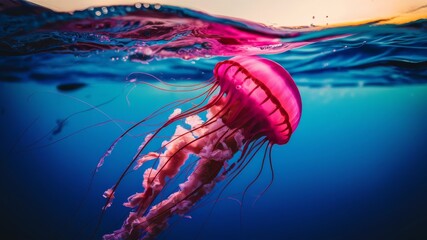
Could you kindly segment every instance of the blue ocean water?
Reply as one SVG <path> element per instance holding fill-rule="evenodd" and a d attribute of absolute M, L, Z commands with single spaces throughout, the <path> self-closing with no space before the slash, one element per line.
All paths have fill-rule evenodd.
<path fill-rule="evenodd" d="M 159 239 L 421 239 L 427 238 L 427 127 L 425 123 L 427 116 L 427 39 L 425 19 L 399 25 L 381 25 L 374 21 L 370 24 L 323 29 L 312 27 L 293 29 L 274 29 L 253 23 L 215 17 L 187 9 L 153 5 L 119 6 L 89 9 L 72 14 L 58 13 L 37 6 L 11 1 L 0 9 L 0 104 L 1 210 L 3 222 L 0 226 L 1 234 L 9 239 L 101 239 L 102 235 L 118 229 L 130 210 L 121 205 L 129 195 L 141 190 L 142 170 L 129 173 L 117 192 L 113 205 L 106 212 L 98 229 L 96 229 L 105 200 L 101 194 L 113 185 L 135 153 L 145 134 L 167 118 L 169 112 L 156 118 L 153 123 L 142 126 L 120 142 L 102 168 L 91 178 L 99 159 L 118 136 L 131 125 L 167 103 L 192 96 L 200 92 L 161 91 L 141 82 L 160 85 L 149 73 L 169 83 L 180 84 L 200 83 L 210 78 L 215 64 L 233 55 L 258 54 L 278 62 L 290 72 L 300 89 L 303 105 L 302 121 L 288 144 L 273 149 L 273 175 L 268 164 L 262 168 L 262 153 L 217 197 L 228 181 L 223 182 L 189 214 L 192 218 L 176 217 Z M 218 23 L 265 37 L 255 48 L 242 39 L 234 45 L 227 41 L 203 34 L 207 28 L 183 30 L 164 18 L 165 13 L 196 19 L 208 24 Z M 125 22 L 126 17 L 144 16 L 153 12 L 157 22 L 145 40 L 122 34 L 138 30 L 146 25 L 145 18 Z M 170 47 L 184 38 L 194 38 L 196 32 L 212 45 L 194 43 Z M 300 48 L 280 49 L 288 43 L 313 42 Z M 261 175 L 243 196 L 244 190 L 262 169 Z M 175 182 L 183 182 L 186 176 L 180 176 Z M 264 192 L 273 176 L 273 185 Z M 76 25 L 90 29 L 82 32 Z M 270 44 L 279 39 L 282 45 Z M 260 54 L 259 49 L 266 49 L 266 54 Z M 170 37 L 169 31 L 180 34 Z M 143 45 L 144 51 L 135 51 Z M 168 28 L 160 28 L 168 22 Z"/>

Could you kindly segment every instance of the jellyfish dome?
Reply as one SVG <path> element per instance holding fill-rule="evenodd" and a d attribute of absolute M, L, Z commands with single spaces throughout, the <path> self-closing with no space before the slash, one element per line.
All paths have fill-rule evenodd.
<path fill-rule="evenodd" d="M 273 61 L 255 56 L 247 57 L 238 56 L 226 61 L 221 62 L 216 65 L 214 72 L 219 84 L 221 88 L 232 102 L 234 98 L 235 109 L 233 109 L 235 119 L 227 119 L 226 124 L 233 128 L 238 127 L 239 121 L 243 117 L 250 118 L 250 122 L 244 126 L 240 126 L 247 137 L 257 134 L 261 136 L 265 135 L 272 144 L 285 144 L 289 139 L 292 133 L 296 128 L 299 122 L 301 114 L 301 98 L 298 90 L 290 74 L 281 66 Z"/>
<path fill-rule="evenodd" d="M 131 166 L 137 169 L 149 160 L 156 160 L 155 164 L 144 172 L 142 181 L 143 191 L 132 195 L 124 205 L 132 210 L 120 229 L 103 236 L 106 240 L 127 239 L 155 239 L 166 228 L 171 217 L 185 215 L 221 181 L 228 177 L 233 177 L 240 173 L 254 157 L 255 153 L 265 146 L 263 162 L 267 155 L 271 162 L 271 150 L 273 145 L 281 145 L 287 143 L 298 125 L 301 115 L 302 106 L 299 92 L 290 74 L 281 66 L 273 61 L 255 56 L 238 56 L 218 63 L 214 69 L 214 77 L 203 94 L 198 96 L 203 102 L 186 110 L 176 109 L 162 125 L 152 133 L 146 136 L 137 153 L 114 186 L 106 191 L 103 196 L 107 199 L 105 207 L 110 206 L 120 182 Z M 191 155 L 197 157 L 197 163 L 185 182 L 181 183 L 178 190 L 156 204 L 154 202 L 169 181 L 174 179 Z M 166 128 L 175 125 L 175 132 L 168 141 L 163 142 L 160 152 L 145 152 L 146 148 L 156 136 Z M 103 163 L 104 159 L 121 138 L 140 123 L 138 123 L 116 139 L 101 160 L 99 166 Z M 188 127 L 177 125 L 177 120 L 184 120 Z M 199 114 L 206 112 L 206 120 L 202 120 Z"/>

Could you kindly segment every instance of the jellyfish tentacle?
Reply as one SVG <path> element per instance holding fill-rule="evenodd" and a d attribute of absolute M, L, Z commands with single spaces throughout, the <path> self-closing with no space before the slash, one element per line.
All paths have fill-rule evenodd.
<path fill-rule="evenodd" d="M 152 139 L 156 137 L 159 132 L 169 125 L 178 120 L 196 113 L 202 112 L 207 110 L 219 101 L 222 98 L 219 96 L 217 96 L 206 105 L 199 108 L 196 107 L 185 112 L 177 115 L 178 116 L 173 117 L 167 121 L 159 128 L 153 133 L 150 139 L 146 142 L 144 146 L 139 149 L 137 153 L 127 166 L 118 179 L 111 189 L 109 189 L 105 192 L 106 202 L 104 205 L 103 210 L 99 218 L 97 226 L 99 226 L 104 214 L 105 209 L 109 207 L 114 197 L 114 193 L 115 193 L 118 186 L 131 167 L 134 163 L 134 162 L 138 160 L 141 153 L 151 141 Z M 110 154 L 116 143 L 126 134 L 137 125 L 142 123 L 145 120 L 142 120 L 130 128 L 117 139 L 110 147 L 106 154 Z M 104 153 L 104 157 L 106 156 Z M 212 93 L 207 93 L 210 94 Z"/>
<path fill-rule="evenodd" d="M 30 143 L 24 146 L 25 149 L 19 152 L 25 152 L 49 146 L 55 143 L 77 134 L 91 127 L 98 126 L 95 124 L 74 132 L 53 142 L 36 146 L 41 142 L 49 137 L 49 136 L 56 135 L 65 123 L 67 123 L 70 119 L 79 114 L 94 110 L 109 119 L 100 123 L 101 126 L 104 123 L 111 122 L 115 124 L 119 129 L 123 130 L 116 120 L 100 109 L 101 106 L 106 105 L 118 98 L 120 94 L 104 102 L 94 105 L 90 103 L 76 97 L 61 93 L 51 92 L 47 92 L 45 93 L 57 95 L 68 98 L 84 105 L 90 106 L 90 107 L 70 114 L 61 120 L 57 120 L 57 124 L 53 127 L 47 132 Z M 19 138 L 16 139 L 16 142 L 12 148 L 11 151 L 15 148 L 17 144 L 28 129 L 37 121 L 38 116 L 24 131 Z M 36 93 L 34 93 L 28 97 L 28 101 L 30 101 Z"/>
<path fill-rule="evenodd" d="M 138 207 L 136 212 L 138 216 L 148 208 L 154 199 L 162 190 L 166 182 L 166 177 L 172 178 L 176 175 L 181 167 L 189 157 L 190 150 L 182 146 L 195 139 L 192 135 L 188 135 L 182 137 L 173 144 L 169 146 L 163 154 L 160 154 L 160 160 L 158 168 L 159 169 L 149 168 L 144 172 L 143 181 L 144 192 L 132 195 L 124 205 L 131 208 Z M 174 136 L 179 134 L 183 131 L 187 131 L 181 127 L 177 127 L 176 131 Z M 155 176 L 152 178 L 153 171 Z"/>
<path fill-rule="evenodd" d="M 234 168 L 234 167 L 238 167 L 234 170 L 242 170 L 241 165 L 246 161 L 241 161 L 242 159 L 244 160 L 248 158 L 248 156 L 252 154 L 252 155 L 249 159 L 249 161 L 253 158 L 262 146 L 264 143 L 264 141 L 255 141 L 255 137 L 254 139 L 246 139 L 244 140 L 250 144 L 243 144 L 239 158 L 235 161 L 227 168 L 224 165 L 224 170 L 217 178 L 221 180 L 225 179 L 225 177 L 231 173 L 232 177 L 221 190 L 217 195 L 216 200 L 212 202 L 214 203 L 210 209 L 210 210 L 202 225 L 204 225 L 210 217 L 216 205 L 219 201 L 223 193 L 226 189 L 237 176 L 239 174 L 235 174 L 235 171 L 231 172 Z M 236 129 L 237 131 L 241 131 L 242 130 Z M 236 164 L 241 163 L 238 165 Z"/>
<path fill-rule="evenodd" d="M 204 124 L 200 124 L 200 126 L 198 126 L 189 130 L 189 131 L 177 136 L 162 146 L 164 147 L 170 144 L 174 141 L 187 134 L 189 134 L 206 127 L 207 126 L 213 124 L 220 115 L 225 109 L 222 109 L 209 118 L 207 120 Z M 176 121 L 182 119 L 186 117 L 197 116 L 197 115 L 193 113 L 198 113 L 203 111 L 203 109 L 201 110 L 195 110 L 195 112 L 186 112 L 188 111 L 179 114 L 170 119 L 170 120 L 174 120 Z M 219 100 L 214 100 L 211 104 L 213 105 Z M 195 115 L 190 115 L 193 114 Z"/>
<path fill-rule="evenodd" d="M 241 202 L 239 211 L 240 213 L 240 224 L 242 224 L 243 220 L 243 211 L 244 201 L 247 193 L 251 186 L 258 180 L 261 175 L 263 171 L 267 153 L 268 153 L 269 146 L 267 146 L 264 151 L 264 153 L 262 159 L 261 166 L 257 174 L 254 178 L 245 188 L 242 194 L 242 196 L 240 202 Z"/>
<path fill-rule="evenodd" d="M 186 134 L 190 134 L 196 131 L 201 129 L 206 128 L 210 125 L 215 123 L 217 121 L 217 117 L 227 108 L 222 108 L 222 109 L 209 118 L 204 124 L 197 127 L 193 128 L 186 132 L 177 136 L 163 146 L 166 146 L 170 144 L 174 141 L 183 136 Z M 212 130 L 196 139 L 194 139 L 191 141 L 182 146 L 180 150 L 185 148 L 190 145 L 196 141 L 200 140 L 205 137 L 225 127 L 225 125 L 222 125 L 216 129 Z M 180 151 L 178 149 L 178 151 L 173 154 L 175 154 Z M 197 151 L 194 152 L 198 152 L 198 149 Z M 171 159 L 173 156 L 172 154 Z M 161 171 L 162 169 L 158 170 Z M 157 176 L 153 177 L 156 178 Z"/>
<path fill-rule="evenodd" d="M 259 194 L 258 195 L 255 200 L 254 199 L 253 205 L 257 202 L 260 197 L 266 193 L 271 186 L 274 181 L 274 177 L 275 177 L 273 165 L 272 156 L 271 158 L 273 144 L 269 144 L 269 153 L 268 151 L 269 164 L 270 168 L 271 176 L 270 180 L 268 184 L 263 191 Z"/>
<path fill-rule="evenodd" d="M 165 88 L 163 87 L 156 86 L 155 84 L 148 82 L 144 81 L 140 81 L 134 84 L 143 84 L 156 89 L 166 92 L 189 92 L 197 90 L 202 89 L 208 86 L 209 85 L 202 86 L 196 87 L 198 88 L 188 89 L 173 89 L 175 90 Z"/>
<path fill-rule="evenodd" d="M 197 99 L 203 96 L 203 100 L 198 104 L 195 106 L 200 106 L 211 96 L 218 86 L 219 85 L 215 84 L 211 88 L 200 94 L 194 97 L 186 99 L 178 100 L 167 104 L 153 112 L 149 115 L 136 123 L 132 126 L 127 129 L 118 137 L 117 137 L 101 157 L 98 163 L 95 171 L 97 172 L 104 162 L 106 157 L 108 157 L 112 152 L 119 141 L 124 137 L 131 131 L 145 122 L 171 109 L 171 108 L 175 108 L 186 103 Z M 166 124 L 162 127 L 165 127 L 170 124 Z M 172 123 L 173 121 L 169 122 Z"/>
<path fill-rule="evenodd" d="M 237 177 L 246 167 L 252 160 L 256 155 L 259 150 L 263 147 L 266 141 L 265 139 L 264 139 L 255 144 L 255 142 L 249 150 L 248 148 L 248 155 L 244 156 L 240 162 L 229 175 L 231 177 L 230 178 L 222 189 L 220 193 L 218 195 L 218 199 L 229 185 L 234 181 Z"/>
<path fill-rule="evenodd" d="M 160 169 L 159 169 L 154 177 L 152 177 L 152 182 L 151 180 L 150 185 L 156 179 L 163 169 L 164 168 L 165 168 L 168 163 L 172 161 L 173 157 L 181 151 L 187 150 L 189 149 L 194 151 L 191 152 L 196 153 L 200 150 L 197 149 L 197 150 L 190 147 L 188 146 L 190 146 L 197 141 L 198 141 L 202 140 L 200 139 L 214 133 L 214 131 L 212 131 L 200 137 L 201 138 L 194 139 L 186 143 L 182 146 L 170 156 L 169 156 L 167 161 L 163 164 L 162 164 Z M 222 128 L 224 128 L 224 126 L 219 127 L 219 128 L 215 129 L 216 131 L 221 129 Z M 149 178 L 151 178 L 151 174 L 150 172 Z"/>
<path fill-rule="evenodd" d="M 243 206 L 245 196 L 247 192 L 250 188 L 258 179 L 262 173 L 264 168 L 264 166 L 268 151 L 269 147 L 267 145 L 267 148 L 265 148 L 261 163 L 261 166 L 257 174 L 254 178 L 245 188 L 242 195 L 241 202 Z"/>
<path fill-rule="evenodd" d="M 190 88 L 196 86 L 198 86 L 197 87 L 201 85 L 204 86 L 210 86 L 215 79 L 216 78 L 212 77 L 205 81 L 199 83 L 193 84 L 186 84 L 188 85 L 180 84 L 173 84 L 165 81 L 151 74 L 144 72 L 133 72 L 126 77 L 127 81 L 131 82 L 135 82 L 137 80 L 133 80 L 137 78 L 131 78 L 129 81 L 130 76 L 133 75 L 139 74 L 148 76 L 154 79 L 160 83 L 164 85 L 169 86 L 180 88 Z"/>
<path fill-rule="evenodd" d="M 259 141 L 255 141 L 253 142 L 250 138 L 249 140 L 250 144 L 245 144 L 241 154 L 239 158 L 227 169 L 222 173 L 222 174 L 224 178 L 227 174 L 231 177 L 224 186 L 219 193 L 215 202 L 211 209 L 211 211 L 209 215 L 211 214 L 221 196 L 227 188 L 237 177 L 240 174 L 256 155 L 258 151 L 262 148 L 266 141 L 267 140 L 263 139 Z"/>

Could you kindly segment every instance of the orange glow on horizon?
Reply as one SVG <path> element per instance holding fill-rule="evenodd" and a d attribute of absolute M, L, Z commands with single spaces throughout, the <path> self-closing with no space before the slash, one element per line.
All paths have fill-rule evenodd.
<path fill-rule="evenodd" d="M 184 7 L 218 16 L 226 16 L 236 18 L 244 19 L 275 27 L 296 26 L 308 26 L 312 25 L 321 26 L 337 26 L 346 25 L 346 23 L 366 23 L 374 20 L 389 19 L 383 23 L 402 23 L 422 18 L 427 18 L 427 16 L 425 0 L 410 0 L 406 1 L 396 0 L 325 0 L 321 1 L 309 0 L 290 1 L 284 0 L 269 0 L 261 1 L 235 0 L 231 1 L 227 0 L 203 1 L 187 0 L 158 0 L 150 3 L 156 3 Z M 70 12 L 96 6 L 123 5 L 130 5 L 138 2 L 131 0 L 82 0 L 68 1 L 46 0 L 31 0 L 31 2 L 50 8 L 56 11 L 66 11 Z M 424 6 L 423 11 L 407 12 Z"/>

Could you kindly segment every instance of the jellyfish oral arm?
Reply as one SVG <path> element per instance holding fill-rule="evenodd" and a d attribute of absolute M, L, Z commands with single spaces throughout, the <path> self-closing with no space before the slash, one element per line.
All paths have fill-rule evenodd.
<path fill-rule="evenodd" d="M 222 179 L 218 175 L 223 167 L 224 162 L 220 161 L 204 159 L 201 158 L 193 173 L 188 177 L 187 181 L 180 185 L 180 190 L 172 194 L 165 200 L 152 207 L 149 213 L 145 216 L 139 219 L 140 224 L 133 229 L 137 237 L 141 231 L 146 232 L 146 235 L 144 239 L 150 239 L 155 237 L 163 231 L 167 227 L 169 218 L 175 215 L 185 216 L 194 205 L 202 198 L 210 192 L 217 182 Z M 134 235 L 131 232 L 130 236 Z"/>
<path fill-rule="evenodd" d="M 190 131 L 178 125 L 170 141 L 163 143 L 166 149 L 163 154 L 149 153 L 142 157 L 143 161 L 159 156 L 159 163 L 156 169 L 150 167 L 144 172 L 143 182 L 144 192 L 132 195 L 124 205 L 136 210 L 131 212 L 121 228 L 111 234 L 105 235 L 103 239 L 139 239 L 142 234 L 146 240 L 154 238 L 167 227 L 169 219 L 175 215 L 183 216 L 202 198 L 209 193 L 218 181 L 222 180 L 224 176 L 220 174 L 225 162 L 232 158 L 243 144 L 244 138 L 240 130 L 231 130 L 218 118 L 208 119 L 208 124 L 203 124 L 199 116 L 191 116 L 186 119 L 186 123 L 192 127 Z M 171 179 L 175 177 L 191 153 L 199 158 L 195 168 L 184 183 L 179 184 L 179 190 L 171 194 L 168 198 L 153 206 L 147 211 L 157 196 L 165 186 L 167 178 Z"/>

